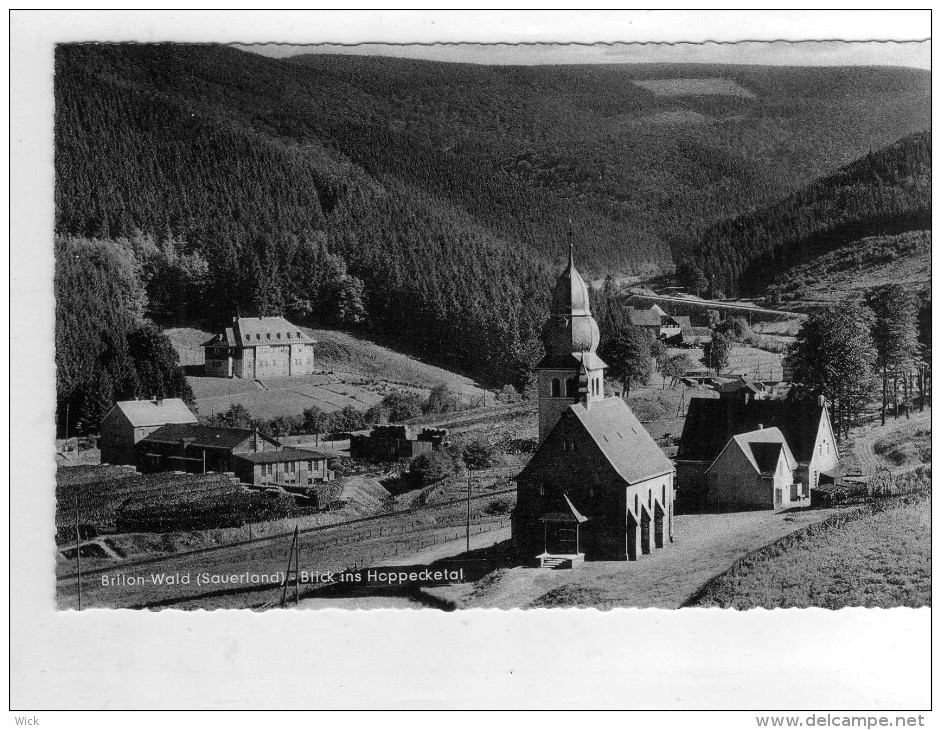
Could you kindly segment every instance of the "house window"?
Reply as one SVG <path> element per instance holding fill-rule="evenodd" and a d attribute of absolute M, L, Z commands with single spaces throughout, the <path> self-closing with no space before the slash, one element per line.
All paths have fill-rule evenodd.
<path fill-rule="evenodd" d="M 310 471 L 308 472 L 313 471 L 313 461 L 308 461 L 307 464 L 307 470 Z"/>
<path fill-rule="evenodd" d="M 296 462 L 289 462 L 288 465 L 288 472 L 292 474 L 296 473 L 296 466 L 297 466 Z"/>
<path fill-rule="evenodd" d="M 561 393 L 561 386 L 559 378 L 553 378 L 551 384 L 551 397 L 560 397 Z"/>
<path fill-rule="evenodd" d="M 545 484 L 541 484 L 539 487 L 539 495 L 540 497 L 544 497 L 546 492 Z"/>
<path fill-rule="evenodd" d="M 266 333 L 266 339 L 269 340 L 270 340 L 271 337 L 270 333 Z"/>
<path fill-rule="evenodd" d="M 652 508 L 652 490 L 648 490 L 648 508 Z"/>
<path fill-rule="evenodd" d="M 280 340 L 281 338 L 281 333 L 279 332 L 277 333 L 276 334 L 276 339 Z"/>
<path fill-rule="evenodd" d="M 290 339 L 292 338 L 292 335 L 289 331 L 287 334 L 287 338 Z"/>

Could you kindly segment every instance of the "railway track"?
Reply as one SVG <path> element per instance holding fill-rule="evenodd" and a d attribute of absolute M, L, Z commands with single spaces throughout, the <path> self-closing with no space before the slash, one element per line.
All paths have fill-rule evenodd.
<path fill-rule="evenodd" d="M 292 536 L 294 531 L 290 531 L 256 538 L 235 541 L 219 545 L 174 553 L 157 557 L 123 562 L 113 565 L 95 569 L 82 571 L 82 578 L 111 572 L 117 567 L 124 569 L 149 566 L 175 562 L 197 556 L 213 554 L 248 546 L 259 546 L 283 540 Z M 436 504 L 363 517 L 327 525 L 313 526 L 299 530 L 300 535 L 325 532 L 412 515 L 426 513 L 459 505 L 466 505 L 467 499 L 450 500 Z M 515 488 L 498 490 L 470 497 L 472 503 L 502 495 L 517 492 Z M 78 572 L 57 576 L 57 584 L 68 584 L 78 579 Z"/>

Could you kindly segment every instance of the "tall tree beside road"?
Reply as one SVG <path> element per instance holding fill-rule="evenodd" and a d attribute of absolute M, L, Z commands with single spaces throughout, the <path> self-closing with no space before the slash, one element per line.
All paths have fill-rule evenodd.
<path fill-rule="evenodd" d="M 871 335 L 872 313 L 867 307 L 853 302 L 844 302 L 838 307 L 834 307 L 812 314 L 804 323 L 786 357 L 793 371 L 798 394 L 814 397 L 824 396 L 832 407 L 834 426 L 838 434 L 848 436 L 850 426 L 860 414 L 871 393 L 876 354 Z"/>
<path fill-rule="evenodd" d="M 728 366 L 734 341 L 731 335 L 725 332 L 719 330 L 715 330 L 710 341 L 706 343 L 703 349 L 703 353 L 702 362 L 706 367 L 715 371 L 717 376 L 723 368 Z"/>
<path fill-rule="evenodd" d="M 876 353 L 876 365 L 882 376 L 882 398 L 881 421 L 885 425 L 890 376 L 897 376 L 900 369 L 906 377 L 912 363 L 918 352 L 917 306 L 914 298 L 910 292 L 899 284 L 890 284 L 873 292 L 869 298 L 869 305 L 874 314 L 872 329 L 872 337 Z M 898 403 L 895 412 L 898 417 Z"/>
<path fill-rule="evenodd" d="M 629 396 L 632 385 L 645 384 L 649 381 L 652 370 L 651 348 L 653 340 L 644 329 L 636 327 L 627 327 L 619 332 L 608 342 L 603 341 L 599 353 L 608 365 L 608 375 L 622 382 L 625 388 L 624 398 Z"/>

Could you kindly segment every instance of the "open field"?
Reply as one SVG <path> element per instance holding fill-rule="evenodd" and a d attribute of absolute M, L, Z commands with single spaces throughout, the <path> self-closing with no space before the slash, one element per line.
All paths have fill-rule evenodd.
<path fill-rule="evenodd" d="M 436 385 L 444 383 L 468 403 L 492 402 L 492 397 L 471 379 L 425 363 L 411 357 L 340 331 L 302 328 L 318 342 L 314 353 L 321 372 L 307 376 L 265 379 L 261 385 L 252 380 L 205 377 L 199 374 L 203 359 L 201 344 L 210 338 L 210 333 L 190 328 L 178 328 L 165 331 L 180 356 L 180 362 L 190 371 L 188 376 L 201 415 L 223 412 L 236 403 L 245 406 L 254 417 L 270 419 L 282 415 L 298 415 L 306 408 L 314 406 L 326 412 L 341 410 L 348 406 L 364 411 L 394 390 L 407 390 L 425 395 Z"/>
<path fill-rule="evenodd" d="M 743 373 L 758 380 L 783 380 L 783 369 L 782 364 L 783 354 L 771 352 L 750 346 L 734 344 L 731 354 L 729 364 L 723 373 Z M 675 351 L 687 353 L 696 363 L 701 363 L 703 352 L 701 347 Z"/>
<path fill-rule="evenodd" d="M 710 584 L 704 596 L 695 602 L 696 606 L 744 609 L 755 608 L 803 608 L 812 606 L 833 609 L 848 607 L 918 607 L 931 605 L 931 499 L 907 496 L 892 508 L 881 510 L 863 508 L 861 517 L 838 520 L 798 534 L 749 557 L 733 570 Z"/>

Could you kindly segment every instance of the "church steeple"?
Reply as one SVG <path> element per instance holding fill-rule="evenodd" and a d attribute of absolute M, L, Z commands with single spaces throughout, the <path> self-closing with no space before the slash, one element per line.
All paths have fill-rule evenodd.
<path fill-rule="evenodd" d="M 538 365 L 540 396 L 540 442 L 544 439 L 566 408 L 579 400 L 588 408 L 593 401 L 603 398 L 603 382 L 605 363 L 595 354 L 600 340 L 599 328 L 591 313 L 588 287 L 575 267 L 573 242 L 570 237 L 568 265 L 558 278 L 553 290 L 549 318 L 543 331 L 543 339 L 546 355 Z"/>

